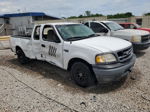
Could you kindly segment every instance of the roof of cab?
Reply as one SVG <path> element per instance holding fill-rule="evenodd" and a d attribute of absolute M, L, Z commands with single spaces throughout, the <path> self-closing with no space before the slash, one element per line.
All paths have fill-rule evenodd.
<path fill-rule="evenodd" d="M 100 21 L 104 23 L 112 22 L 114 21 Z"/>
<path fill-rule="evenodd" d="M 127 22 L 125 23 L 119 23 L 122 24 L 135 24 L 133 23 Z"/>
<path fill-rule="evenodd" d="M 76 24 L 81 24 L 79 23 L 67 22 L 59 22 L 57 23 L 50 23 L 40 24 L 43 25 L 63 25 Z"/>
<path fill-rule="evenodd" d="M 104 22 L 102 23 L 114 22 L 112 21 L 87 21 L 90 22 Z"/>

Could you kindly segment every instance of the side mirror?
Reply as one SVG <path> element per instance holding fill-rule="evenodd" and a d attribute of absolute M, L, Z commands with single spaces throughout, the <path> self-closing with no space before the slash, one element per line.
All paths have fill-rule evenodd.
<path fill-rule="evenodd" d="M 56 43 L 60 43 L 60 41 L 57 35 L 55 33 L 54 36 L 53 41 Z"/>
<path fill-rule="evenodd" d="M 103 33 L 108 33 L 108 29 L 104 28 L 99 31 Z"/>
<path fill-rule="evenodd" d="M 49 41 L 57 43 L 60 43 L 60 41 L 58 37 L 54 31 L 53 30 L 49 30 L 48 33 Z"/>

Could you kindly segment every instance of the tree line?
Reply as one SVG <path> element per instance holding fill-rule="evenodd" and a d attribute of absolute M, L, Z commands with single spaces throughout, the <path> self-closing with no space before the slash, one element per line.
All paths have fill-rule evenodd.
<path fill-rule="evenodd" d="M 93 17 L 99 17 L 106 16 L 104 15 L 102 14 L 97 14 L 99 13 L 94 14 L 90 12 L 92 11 L 85 11 L 85 13 L 78 16 L 71 16 L 67 18 L 70 19 L 80 18 Z M 125 13 L 119 13 L 110 15 L 106 15 L 108 17 L 107 18 L 109 19 L 116 18 L 126 18 L 133 17 L 134 16 L 132 12 L 127 12 Z M 146 13 L 143 15 L 147 16 L 150 15 L 150 13 Z"/>

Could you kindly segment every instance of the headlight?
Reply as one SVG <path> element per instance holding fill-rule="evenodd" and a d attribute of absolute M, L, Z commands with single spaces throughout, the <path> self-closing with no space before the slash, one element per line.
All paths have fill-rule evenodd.
<path fill-rule="evenodd" d="M 97 64 L 102 63 L 109 63 L 116 62 L 117 61 L 116 57 L 112 54 L 104 54 L 102 55 L 97 55 L 95 59 L 95 61 Z"/>
<path fill-rule="evenodd" d="M 131 41 L 132 42 L 141 42 L 141 36 L 132 36 Z"/>

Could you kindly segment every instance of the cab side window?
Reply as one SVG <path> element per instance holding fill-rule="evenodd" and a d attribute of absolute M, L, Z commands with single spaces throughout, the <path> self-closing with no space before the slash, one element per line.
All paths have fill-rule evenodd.
<path fill-rule="evenodd" d="M 105 29 L 101 24 L 97 23 L 91 22 L 90 26 L 92 30 L 96 33 L 100 33 L 103 29 Z"/>
<path fill-rule="evenodd" d="M 34 33 L 34 37 L 33 35 L 34 40 L 39 40 L 40 38 L 40 26 L 36 26 Z"/>
<path fill-rule="evenodd" d="M 130 27 L 130 25 L 128 24 L 119 24 L 126 29 L 129 29 Z"/>
<path fill-rule="evenodd" d="M 42 34 L 42 39 L 45 41 L 55 42 L 56 41 L 60 41 L 52 26 L 47 25 L 45 26 L 44 26 Z"/>
<path fill-rule="evenodd" d="M 130 29 L 135 29 L 136 27 L 132 24 L 130 24 Z"/>
<path fill-rule="evenodd" d="M 125 27 L 126 29 L 130 29 L 130 25 L 128 24 L 126 24 Z"/>

